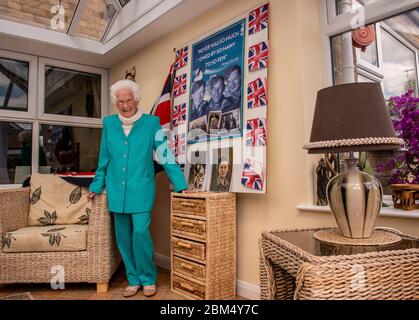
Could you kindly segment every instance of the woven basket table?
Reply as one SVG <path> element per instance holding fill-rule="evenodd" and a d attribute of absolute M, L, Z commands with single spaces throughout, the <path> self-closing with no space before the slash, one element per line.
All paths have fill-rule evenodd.
<path fill-rule="evenodd" d="M 184 194 L 172 193 L 171 200 L 171 290 L 176 293 L 188 299 L 203 300 L 235 299 L 236 293 L 236 205 L 234 193 L 223 193 L 202 192 Z"/>
<path fill-rule="evenodd" d="M 386 300 L 419 299 L 419 238 L 398 234 L 402 240 L 392 245 L 367 246 L 334 244 L 316 240 L 313 236 L 315 232 L 329 228 L 317 229 L 277 230 L 263 232 L 259 240 L 260 258 L 260 276 L 261 298 L 265 300 L 358 300 Z"/>

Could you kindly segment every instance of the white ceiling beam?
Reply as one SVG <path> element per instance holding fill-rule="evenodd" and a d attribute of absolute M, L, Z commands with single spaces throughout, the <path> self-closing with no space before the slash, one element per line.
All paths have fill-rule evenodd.
<path fill-rule="evenodd" d="M 85 10 L 87 4 L 87 0 L 79 0 L 71 22 L 67 32 L 69 34 L 67 35 L 72 35 L 75 33 L 81 19 Z"/>

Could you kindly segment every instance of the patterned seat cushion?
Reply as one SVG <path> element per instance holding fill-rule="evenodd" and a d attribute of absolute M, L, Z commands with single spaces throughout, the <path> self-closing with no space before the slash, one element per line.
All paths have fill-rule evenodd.
<path fill-rule="evenodd" d="M 63 252 L 68 251 L 85 251 L 87 247 L 87 235 L 88 225 L 84 224 L 79 225 L 60 225 L 22 228 L 12 232 L 6 233 L 1 239 L 3 251 L 11 253 L 24 252 L 46 252 L 59 251 Z"/>
<path fill-rule="evenodd" d="M 32 174 L 30 181 L 31 190 L 30 197 L 30 207 L 28 221 L 28 226 L 42 226 L 59 225 L 82 224 L 87 224 L 92 207 L 92 203 L 87 200 L 88 189 L 80 186 L 74 185 L 57 176 L 50 174 Z"/>

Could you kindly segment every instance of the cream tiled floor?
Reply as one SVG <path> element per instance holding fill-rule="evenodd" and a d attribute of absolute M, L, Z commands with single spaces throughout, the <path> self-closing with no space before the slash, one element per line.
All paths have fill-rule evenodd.
<path fill-rule="evenodd" d="M 30 292 L 36 300 L 118 300 L 127 299 L 122 296 L 122 291 L 127 285 L 127 281 L 125 277 L 123 267 L 120 267 L 116 272 L 112 278 L 109 285 L 109 291 L 106 293 L 96 293 L 96 284 L 91 284 L 83 283 L 79 284 L 71 283 L 66 284 L 65 290 L 52 290 L 49 284 L 14 284 L 0 285 L 0 297 L 26 292 Z M 147 299 L 160 300 L 183 300 L 184 298 L 174 293 L 170 289 L 170 271 L 160 268 L 159 269 L 157 286 L 158 290 L 156 295 L 150 298 L 145 298 L 141 291 L 135 296 L 128 299 L 137 300 L 143 300 Z M 237 300 L 243 300 L 243 297 L 237 296 Z"/>

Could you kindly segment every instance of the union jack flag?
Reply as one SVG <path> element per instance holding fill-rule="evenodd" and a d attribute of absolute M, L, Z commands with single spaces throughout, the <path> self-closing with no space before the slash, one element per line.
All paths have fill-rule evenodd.
<path fill-rule="evenodd" d="M 266 119 L 257 118 L 257 119 L 248 120 L 247 123 L 246 144 L 248 146 L 266 146 Z"/>
<path fill-rule="evenodd" d="M 268 67 L 268 60 L 269 48 L 267 43 L 266 42 L 262 42 L 252 47 L 249 50 L 249 71 L 255 71 L 264 68 Z"/>
<path fill-rule="evenodd" d="M 185 93 L 186 93 L 187 85 L 187 74 L 182 74 L 184 75 L 176 76 L 174 80 L 174 85 L 173 89 L 174 97 L 177 97 Z"/>
<path fill-rule="evenodd" d="M 165 129 L 170 129 L 170 123 L 171 115 L 170 117 L 171 105 L 171 95 L 173 86 L 174 70 L 174 66 L 172 63 L 169 73 L 167 77 L 160 95 L 156 101 L 150 113 L 152 115 L 159 117 L 161 126 Z"/>
<path fill-rule="evenodd" d="M 176 52 L 175 69 L 176 70 L 180 69 L 187 65 L 188 63 L 188 47 L 183 47 L 185 48 L 180 49 Z"/>
<path fill-rule="evenodd" d="M 267 95 L 265 86 L 263 81 L 259 78 L 258 79 L 252 82 L 248 85 L 248 107 L 249 109 L 253 109 L 258 107 L 262 107 L 267 105 Z"/>
<path fill-rule="evenodd" d="M 263 181 L 262 172 L 258 173 L 256 169 L 255 168 L 255 162 L 249 159 L 247 159 L 244 165 L 244 168 L 242 173 L 241 182 L 244 186 L 252 189 L 262 191 L 263 189 Z"/>
<path fill-rule="evenodd" d="M 270 4 L 266 4 L 254 10 L 249 13 L 249 35 L 251 35 L 261 31 L 267 28 L 268 28 L 269 5 Z"/>
<path fill-rule="evenodd" d="M 169 144 L 169 147 L 176 159 L 178 156 L 185 153 L 186 149 L 186 133 L 177 133 L 179 134 L 174 133 L 172 138 Z"/>
<path fill-rule="evenodd" d="M 174 106 L 172 116 L 172 123 L 173 127 L 176 127 L 186 122 L 186 103 L 182 103 L 184 104 L 176 105 Z"/>

